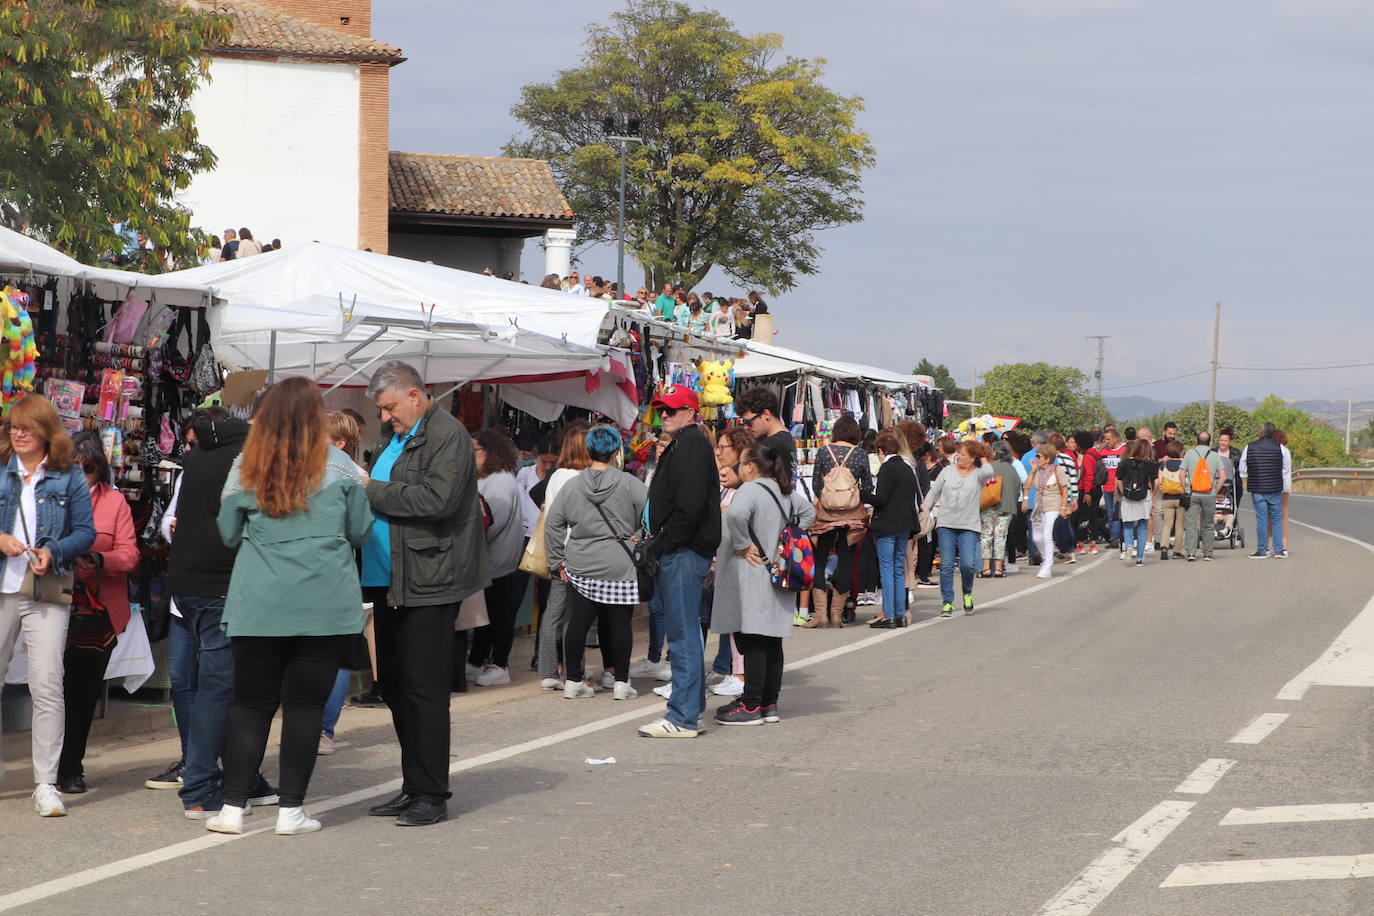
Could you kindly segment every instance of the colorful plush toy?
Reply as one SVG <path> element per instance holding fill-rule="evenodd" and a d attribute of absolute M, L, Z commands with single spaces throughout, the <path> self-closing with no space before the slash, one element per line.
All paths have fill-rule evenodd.
<path fill-rule="evenodd" d="M 31 319 L 26 309 L 28 296 L 7 286 L 0 294 L 0 330 L 3 334 L 3 375 L 0 379 L 0 416 L 7 415 L 11 405 L 33 390 L 38 356 Z"/>
<path fill-rule="evenodd" d="M 719 407 L 731 404 L 733 400 L 729 386 L 730 372 L 733 367 L 733 361 L 715 361 L 701 360 L 696 364 L 700 375 L 700 403 L 702 407 Z"/>

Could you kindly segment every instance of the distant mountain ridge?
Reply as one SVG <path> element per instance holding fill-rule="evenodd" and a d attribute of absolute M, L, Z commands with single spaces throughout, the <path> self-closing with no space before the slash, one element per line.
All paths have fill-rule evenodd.
<path fill-rule="evenodd" d="M 1184 402 L 1169 402 L 1143 396 L 1104 397 L 1106 406 L 1116 420 L 1123 423 L 1139 420 L 1182 407 Z M 1340 430 L 1345 430 L 1347 402 L 1343 400 L 1299 400 L 1285 402 L 1290 406 L 1296 407 Z M 1351 421 L 1354 428 L 1362 427 L 1374 418 L 1374 401 L 1356 401 L 1351 406 Z M 1223 402 L 1251 412 L 1259 406 L 1261 399 L 1249 397 L 1238 399 L 1230 399 Z"/>

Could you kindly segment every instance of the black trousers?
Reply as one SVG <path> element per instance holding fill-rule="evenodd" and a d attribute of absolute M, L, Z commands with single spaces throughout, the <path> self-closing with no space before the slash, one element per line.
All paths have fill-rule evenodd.
<path fill-rule="evenodd" d="M 744 659 L 745 683 L 742 699 L 745 705 L 751 708 L 776 704 L 780 693 L 784 664 L 782 638 L 755 634 L 735 633 L 734 639 Z"/>
<path fill-rule="evenodd" d="M 282 711 L 280 762 L 280 807 L 301 807 L 316 761 L 325 704 L 356 637 L 352 635 L 271 637 L 242 636 L 230 638 L 234 672 L 234 687 L 224 751 L 224 801 L 229 805 L 244 807 L 257 784 L 273 718 L 279 707 Z"/>
<path fill-rule="evenodd" d="M 634 608 L 629 605 L 611 605 L 592 601 L 569 584 L 566 589 L 568 618 L 564 641 L 566 677 L 570 683 L 583 680 L 586 635 L 593 621 L 597 622 L 603 663 L 609 669 L 613 669 L 615 681 L 630 682 L 629 671 L 632 648 L 631 616 Z"/>
<path fill-rule="evenodd" d="M 365 599 L 373 602 L 382 695 L 391 712 L 401 751 L 404 793 L 440 801 L 450 797 L 448 768 L 451 745 L 449 700 L 453 676 L 455 642 L 454 629 L 459 608 L 457 604 L 417 607 L 392 607 L 386 604 L 386 588 L 366 588 Z"/>
<path fill-rule="evenodd" d="M 875 540 L 870 533 L 866 535 L 859 552 L 860 562 L 860 590 L 866 592 L 872 592 L 877 590 L 879 586 L 879 573 Z"/>
<path fill-rule="evenodd" d="M 933 534 L 924 538 L 917 538 L 917 556 L 915 573 L 918 579 L 929 580 L 933 569 L 933 562 L 938 550 Z"/>
<path fill-rule="evenodd" d="M 814 587 L 822 590 L 829 584 L 837 594 L 849 594 L 853 577 L 855 548 L 849 544 L 848 528 L 839 528 L 822 533 L 817 539 L 815 546 L 816 581 Z M 828 558 L 832 550 L 837 556 L 836 572 L 828 583 L 824 577 Z"/>
<path fill-rule="evenodd" d="M 63 685 L 65 712 L 65 731 L 63 748 L 59 759 L 58 772 L 59 779 L 84 776 L 82 764 L 94 716 L 104 685 L 104 674 L 116 644 L 112 644 L 106 650 L 67 647 L 64 654 L 64 678 Z"/>
<path fill-rule="evenodd" d="M 489 662 L 503 668 L 509 667 L 509 655 L 513 644 L 515 623 L 523 601 L 529 577 L 527 573 L 517 570 L 509 574 L 495 579 L 485 591 L 485 601 L 490 622 L 487 626 L 476 628 L 473 632 L 468 661 L 477 668 Z"/>

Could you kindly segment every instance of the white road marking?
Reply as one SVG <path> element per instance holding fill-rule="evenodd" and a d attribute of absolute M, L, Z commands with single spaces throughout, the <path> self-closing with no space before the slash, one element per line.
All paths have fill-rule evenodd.
<path fill-rule="evenodd" d="M 1245 825 L 1374 819 L 1374 803 L 1342 803 L 1338 804 L 1322 804 L 1260 807 L 1256 808 L 1234 808 L 1219 822 L 1219 826 Z"/>
<path fill-rule="evenodd" d="M 1187 817 L 1195 802 L 1163 801 L 1112 839 L 1114 845 L 1095 860 L 1077 877 L 1039 911 L 1038 916 L 1087 916 Z"/>
<path fill-rule="evenodd" d="M 1165 887 L 1188 887 L 1229 884 L 1308 880 L 1341 880 L 1374 877 L 1374 854 L 1192 863 L 1187 863 L 1177 866 L 1160 886 Z"/>
<path fill-rule="evenodd" d="M 1238 761 L 1233 760 L 1216 758 L 1205 761 L 1196 768 L 1174 791 L 1181 794 L 1207 794 L 1217 783 Z"/>
<path fill-rule="evenodd" d="M 1289 717 L 1289 713 L 1266 713 L 1258 716 L 1231 739 L 1228 743 L 1237 744 L 1259 744 Z"/>
<path fill-rule="evenodd" d="M 1374 596 L 1336 638 L 1328 649 L 1314 662 L 1286 684 L 1275 697 L 1280 700 L 1301 700 L 1312 685 L 1333 686 L 1374 687 Z M 1343 534 L 1294 520 L 1291 523 L 1349 542 L 1374 553 L 1374 545 Z"/>
<path fill-rule="evenodd" d="M 275 819 L 269 819 L 263 826 L 247 829 L 240 835 L 210 834 L 81 871 L 0 896 L 0 913 L 104 880 L 160 864 L 213 847 L 270 831 L 275 826 Z M 454 774 L 555 745 L 619 725 L 637 721 L 649 721 L 666 710 L 666 703 L 636 706 L 625 712 L 456 762 L 448 768 Z M 786 664 L 784 671 L 803 669 L 948 620 L 937 617 L 902 629 L 886 630 L 860 640 Z M 307 804 L 310 813 L 317 814 L 356 804 L 400 791 L 401 780 L 394 779 L 364 789 Z M 1064 575 L 980 605 L 983 609 L 996 606 L 1040 591 L 1083 573 L 1105 561 L 1104 556 Z"/>
<path fill-rule="evenodd" d="M 1374 504 L 1374 498 L 1366 497 L 1362 498 L 1356 497 L 1334 496 L 1320 494 L 1300 493 L 1291 494 L 1296 497 L 1309 498 L 1315 498 L 1321 500 L 1327 500 L 1346 501 L 1358 503 L 1362 503 L 1366 505 Z"/>

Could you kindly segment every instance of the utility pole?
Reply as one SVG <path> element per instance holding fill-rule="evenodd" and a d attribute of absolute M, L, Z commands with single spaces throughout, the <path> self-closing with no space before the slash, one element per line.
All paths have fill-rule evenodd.
<path fill-rule="evenodd" d="M 619 189 L 617 235 L 617 294 L 623 299 L 625 294 L 624 275 L 624 260 L 626 193 L 626 167 L 627 145 L 632 142 L 644 142 L 640 136 L 640 118 L 629 118 L 623 128 L 611 115 L 603 118 L 603 131 L 607 139 L 618 142 L 619 156 Z"/>
<path fill-rule="evenodd" d="M 1087 339 L 1097 340 L 1097 346 L 1096 369 L 1094 375 L 1097 385 L 1097 394 L 1099 402 L 1103 402 L 1103 384 L 1104 350 L 1105 341 L 1111 336 L 1103 335 L 1091 335 Z"/>
<path fill-rule="evenodd" d="M 1352 420 L 1353 388 L 1348 387 L 1347 408 L 1347 416 L 1345 440 L 1345 451 L 1347 455 L 1351 452 L 1351 434 Z"/>
<path fill-rule="evenodd" d="M 1210 382 L 1210 395 L 1208 415 L 1208 430 L 1209 436 L 1214 436 L 1216 399 L 1216 389 L 1219 358 L 1219 342 L 1221 303 L 1217 302 L 1215 308 L 1215 313 Z"/>

